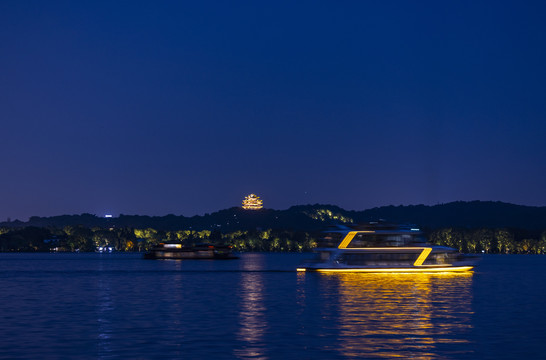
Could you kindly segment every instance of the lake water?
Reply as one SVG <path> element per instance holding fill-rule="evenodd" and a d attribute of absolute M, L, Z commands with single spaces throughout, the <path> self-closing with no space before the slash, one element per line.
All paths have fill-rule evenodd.
<path fill-rule="evenodd" d="M 214 261 L 208 260 L 171 261 L 143 260 L 140 254 L 0 254 L 0 359 L 69 358 L 92 359 L 341 359 L 364 358 L 466 359 L 546 359 L 546 256 L 504 255 L 485 256 L 474 274 L 336 274 L 296 273 L 295 267 L 311 254 L 275 254 L 245 253 L 237 260 Z"/>

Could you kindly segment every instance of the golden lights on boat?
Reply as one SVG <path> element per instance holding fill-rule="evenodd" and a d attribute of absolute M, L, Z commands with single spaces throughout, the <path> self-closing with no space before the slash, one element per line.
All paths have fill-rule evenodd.
<path fill-rule="evenodd" d="M 423 250 L 416 261 L 415 260 L 414 266 L 421 266 L 432 250 L 432 248 L 424 248 Z"/>
<path fill-rule="evenodd" d="M 426 267 L 404 268 L 333 268 L 315 269 L 311 270 L 304 268 L 297 268 L 297 272 L 307 272 L 305 271 L 322 272 L 326 273 L 329 272 L 341 272 L 350 273 L 348 272 L 357 273 L 355 272 L 364 273 L 432 273 L 463 272 L 467 272 L 472 270 L 474 266 L 454 266 L 452 267 Z"/>
<path fill-rule="evenodd" d="M 429 247 L 397 247 L 396 250 L 411 250 L 416 251 L 421 250 L 420 254 L 414 263 L 412 268 L 405 267 L 401 268 L 394 267 L 392 268 L 333 268 L 315 269 L 297 268 L 298 272 L 312 271 L 321 272 L 344 272 L 377 273 L 411 273 L 424 272 L 428 273 L 455 272 L 465 272 L 473 270 L 473 266 L 446 266 L 422 265 L 433 250 Z M 358 233 L 375 233 L 375 231 L 350 231 L 345 237 L 339 245 L 337 249 L 346 249 L 351 242 Z M 394 248 L 383 247 L 379 248 L 375 247 L 373 251 L 382 250 L 391 250 Z M 357 250 L 370 250 L 370 248 L 364 248 L 356 247 L 350 249 Z"/>

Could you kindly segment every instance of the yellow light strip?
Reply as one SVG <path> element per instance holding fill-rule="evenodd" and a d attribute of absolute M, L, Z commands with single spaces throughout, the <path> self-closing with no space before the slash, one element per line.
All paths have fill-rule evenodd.
<path fill-rule="evenodd" d="M 347 233 L 347 234 L 343 241 L 339 244 L 338 249 L 345 249 L 352 240 L 357 233 L 373 233 L 376 231 L 354 231 Z"/>
<path fill-rule="evenodd" d="M 366 269 L 349 269 L 351 268 L 343 269 L 307 269 L 311 271 L 321 272 L 358 272 L 375 273 L 379 272 L 384 273 L 384 272 L 397 273 L 422 272 L 460 272 L 471 271 L 473 268 L 473 266 L 462 266 L 458 267 L 448 267 L 430 268 L 426 267 L 414 268 L 380 268 L 374 269 L 370 268 Z"/>
<path fill-rule="evenodd" d="M 296 270 L 299 272 L 304 272 L 307 270 L 304 268 L 297 268 Z"/>
<path fill-rule="evenodd" d="M 340 244 L 339 243 L 338 249 L 345 249 L 346 247 L 352 240 L 357 233 L 356 231 L 351 231 L 353 232 L 349 232 Z"/>
<path fill-rule="evenodd" d="M 421 247 L 403 247 L 394 246 L 390 247 L 364 247 L 354 248 L 352 247 L 348 249 L 353 250 L 368 250 L 372 252 L 378 250 L 382 250 L 380 251 L 387 250 L 422 250 L 425 248 Z"/>
<path fill-rule="evenodd" d="M 423 250 L 416 261 L 415 260 L 414 266 L 421 266 L 428 256 L 432 250 L 432 248 L 424 248 Z"/>

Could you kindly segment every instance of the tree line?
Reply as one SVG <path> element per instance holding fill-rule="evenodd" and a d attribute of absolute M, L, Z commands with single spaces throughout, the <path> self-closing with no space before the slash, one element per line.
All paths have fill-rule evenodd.
<path fill-rule="evenodd" d="M 431 231 L 429 238 L 431 243 L 455 248 L 464 253 L 482 253 L 505 254 L 546 254 L 546 231 L 538 232 L 531 232 L 518 229 L 496 229 L 482 228 L 474 229 L 452 228 L 444 228 Z"/>
<path fill-rule="evenodd" d="M 62 228 L 25 227 L 21 228 L 0 228 L 0 252 L 48 252 L 52 251 L 69 252 L 94 252 L 100 247 L 113 247 L 116 251 L 137 252 L 147 251 L 161 242 L 179 241 L 185 246 L 193 246 L 200 243 L 231 245 L 235 251 L 242 251 L 301 252 L 310 251 L 316 247 L 316 236 L 308 232 L 285 230 L 242 230 L 225 233 L 219 231 L 201 230 L 203 231 L 186 230 L 168 231 L 149 228 L 144 229 L 122 228 L 90 228 L 83 226 L 66 226 Z"/>
<path fill-rule="evenodd" d="M 243 252 L 250 251 L 279 252 L 306 252 L 315 248 L 320 237 L 320 232 L 310 232 L 290 230 L 241 230 L 224 233 L 217 230 L 213 231 L 207 230 L 198 231 L 190 230 L 167 231 L 150 228 L 140 229 L 125 227 L 108 228 L 77 226 L 66 226 L 62 228 L 44 227 L 0 228 L 0 252 L 28 252 L 73 251 L 90 252 L 96 251 L 100 247 L 113 247 L 116 251 L 139 252 L 147 251 L 159 243 L 166 241 L 177 241 L 189 247 L 199 243 L 206 243 L 231 245 L 235 251 Z M 426 231 L 431 243 L 455 248 L 464 253 L 523 254 L 546 254 L 546 231 L 530 233 L 524 230 L 480 228 L 476 229 L 454 228 L 443 228 Z"/>

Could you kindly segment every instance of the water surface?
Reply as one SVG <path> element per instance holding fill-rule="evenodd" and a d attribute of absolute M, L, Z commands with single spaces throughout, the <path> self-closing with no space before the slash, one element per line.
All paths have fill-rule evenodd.
<path fill-rule="evenodd" d="M 118 359 L 180 358 L 189 359 L 342 359 L 365 358 L 470 359 L 543 358 L 546 286 L 542 276 L 546 273 L 546 256 L 496 255 L 486 256 L 474 274 L 338 274 L 296 273 L 294 268 L 310 254 L 242 254 L 240 259 L 222 261 L 200 260 L 177 261 L 142 260 L 139 254 L 0 254 L 0 359 L 53 358 Z"/>

